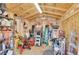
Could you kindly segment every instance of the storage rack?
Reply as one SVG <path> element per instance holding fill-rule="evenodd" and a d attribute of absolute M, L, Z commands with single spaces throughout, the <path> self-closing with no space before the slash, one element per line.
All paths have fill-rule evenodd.
<path fill-rule="evenodd" d="M 2 49 L 0 52 L 1 55 L 4 55 L 5 54 L 5 51 L 9 51 L 9 50 L 12 50 L 13 52 L 12 54 L 14 54 L 14 51 L 13 50 L 14 48 L 11 48 L 11 49 L 6 49 L 4 50 Z M 10 28 L 13 29 L 13 25 L 10 26 L 7 26 L 7 25 L 2 25 L 2 24 L 0 24 L 0 29 L 3 32 L 3 27 Z M 2 20 L 4 17 L 5 19 L 10 19 L 7 21 L 12 20 L 13 21 L 13 19 L 12 18 L 9 18 L 8 17 L 7 18 L 4 16 L 3 15 L 0 15 L 0 18 Z M 0 23 L 2 23 L 1 21 Z M 2 43 L 4 43 L 4 41 Z M 3 48 L 3 47 L 2 47 Z"/>

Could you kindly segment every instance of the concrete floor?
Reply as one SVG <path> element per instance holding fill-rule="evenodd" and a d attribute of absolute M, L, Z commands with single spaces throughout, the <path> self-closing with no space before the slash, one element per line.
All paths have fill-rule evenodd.
<path fill-rule="evenodd" d="M 27 49 L 25 49 L 22 55 L 43 55 L 45 51 L 49 49 L 49 46 L 44 48 L 43 47 L 39 47 L 33 46 L 35 47 L 31 47 L 31 50 Z M 16 55 L 20 55 L 18 50 L 16 48 Z"/>

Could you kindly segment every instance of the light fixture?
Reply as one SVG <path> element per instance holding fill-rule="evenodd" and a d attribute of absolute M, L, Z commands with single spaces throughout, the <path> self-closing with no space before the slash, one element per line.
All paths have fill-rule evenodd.
<path fill-rule="evenodd" d="M 34 3 L 35 6 L 40 13 L 42 13 L 42 11 L 38 3 Z"/>

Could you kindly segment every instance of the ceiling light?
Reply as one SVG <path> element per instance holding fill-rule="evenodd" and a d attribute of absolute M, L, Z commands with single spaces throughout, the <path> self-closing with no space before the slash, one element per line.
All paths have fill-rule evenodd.
<path fill-rule="evenodd" d="M 40 13 L 42 13 L 42 11 L 38 3 L 34 3 L 35 6 Z"/>

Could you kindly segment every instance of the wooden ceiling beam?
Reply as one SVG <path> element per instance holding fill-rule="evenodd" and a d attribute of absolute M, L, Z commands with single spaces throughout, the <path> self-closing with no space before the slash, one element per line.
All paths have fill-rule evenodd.
<path fill-rule="evenodd" d="M 11 4 L 8 5 L 8 4 L 5 5 L 7 6 L 8 10 L 12 11 L 11 10 L 14 10 L 23 4 L 22 3 L 18 4 L 15 6 L 14 7 L 11 7 L 11 8 L 9 7 Z M 10 9 L 9 9 L 10 8 Z"/>
<path fill-rule="evenodd" d="M 60 22 L 62 22 L 66 20 L 68 19 L 66 18 L 68 18 L 79 12 L 79 4 L 75 4 L 77 3 L 73 4 L 71 8 L 68 10 L 67 11 L 61 18 Z"/>
<path fill-rule="evenodd" d="M 42 11 L 45 13 L 52 14 L 60 16 L 64 15 L 63 14 L 55 12 L 47 11 Z"/>
<path fill-rule="evenodd" d="M 66 10 L 68 9 L 57 8 L 59 7 L 47 6 L 41 6 L 41 8 L 48 8 L 58 10 L 64 12 L 68 11 Z"/>
<path fill-rule="evenodd" d="M 25 14 L 25 13 L 29 12 L 35 8 L 31 8 L 27 10 L 23 10 L 25 11 L 19 15 L 21 16 Z"/>
<path fill-rule="evenodd" d="M 27 18 L 28 18 L 33 16 L 37 14 L 38 14 L 38 12 L 34 12 L 36 13 L 33 13 L 26 17 L 26 15 L 22 17 Z"/>
<path fill-rule="evenodd" d="M 25 17 L 26 20 L 27 18 L 29 21 L 35 19 L 33 18 L 39 17 L 40 14 L 36 13 L 38 14 L 31 15 L 33 16 Z M 47 16 L 57 19 L 59 19 L 62 18 L 54 15 L 46 14 L 42 14 L 42 16 Z"/>
<path fill-rule="evenodd" d="M 21 9 L 20 8 L 23 4 L 21 4 L 17 6 L 14 8 L 10 8 L 13 10 L 8 10 L 15 13 L 16 12 L 14 11 L 19 12 L 15 10 Z M 36 8 L 32 7 L 32 8 L 23 10 L 23 12 L 24 13 L 19 13 L 20 16 Z M 24 8 L 25 8 L 25 7 L 24 6 Z M 22 11 L 22 10 L 21 10 L 21 11 Z"/>
<path fill-rule="evenodd" d="M 53 14 L 48 13 L 44 13 L 44 14 L 56 16 L 57 17 L 61 17 L 61 16 Z"/>
<path fill-rule="evenodd" d="M 45 16 L 49 16 L 53 18 L 60 19 L 62 17 L 51 14 L 44 13 L 41 15 Z M 37 13 L 34 13 L 30 15 L 27 17 L 23 17 L 28 19 L 32 19 L 36 17 L 38 17 L 36 16 L 41 14 Z"/>
<path fill-rule="evenodd" d="M 24 14 L 28 13 L 35 8 L 31 8 L 27 10 L 23 10 L 23 12 L 21 13 L 15 10 L 11 12 L 18 14 L 19 16 L 23 16 Z"/>
<path fill-rule="evenodd" d="M 30 20 L 33 20 L 38 17 L 39 17 L 39 14 L 36 14 L 32 16 L 26 19 Z"/>
<path fill-rule="evenodd" d="M 55 15 L 43 14 L 43 16 L 48 16 L 56 19 L 60 19 L 62 17 L 55 16 Z"/>

